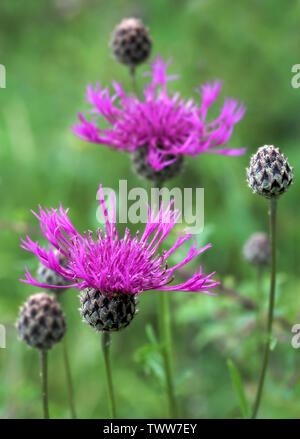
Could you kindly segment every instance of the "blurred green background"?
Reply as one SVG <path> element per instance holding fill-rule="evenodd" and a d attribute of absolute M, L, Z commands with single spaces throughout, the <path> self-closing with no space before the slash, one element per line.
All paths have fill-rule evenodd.
<path fill-rule="evenodd" d="M 230 142 L 231 147 L 248 147 L 247 153 L 239 158 L 206 154 L 187 160 L 185 173 L 168 185 L 205 188 L 205 229 L 199 241 L 213 243 L 213 247 L 198 259 L 207 271 L 215 270 L 223 285 L 252 300 L 257 300 L 261 309 L 267 309 L 268 269 L 264 273 L 262 293 L 257 298 L 255 269 L 243 260 L 241 253 L 244 242 L 254 231 L 268 231 L 268 201 L 252 194 L 245 181 L 245 170 L 251 154 L 264 143 L 279 146 L 295 169 L 295 183 L 279 202 L 278 273 L 275 332 L 277 343 L 272 353 L 260 417 L 298 418 L 300 411 L 300 351 L 291 347 L 291 325 L 300 322 L 299 248 L 300 232 L 298 224 L 300 211 L 297 172 L 300 161 L 299 90 L 291 87 L 291 67 L 299 62 L 300 36 L 299 32 L 300 2 L 295 0 L 151 0 L 140 2 L 125 0 L 52 0 L 47 2 L 0 0 L 0 63 L 5 65 L 7 73 L 6 89 L 0 89 L 0 228 L 0 322 L 7 328 L 7 349 L 0 349 L 0 417 L 5 418 L 41 417 L 38 353 L 17 340 L 14 324 L 20 304 L 39 289 L 19 282 L 26 263 L 34 273 L 37 265 L 36 258 L 19 248 L 19 239 L 29 230 L 33 239 L 40 239 L 36 221 L 29 211 L 39 204 L 56 207 L 60 201 L 70 209 L 71 220 L 81 230 L 96 228 L 96 193 L 99 183 L 117 190 L 119 179 L 128 179 L 128 188 L 144 185 L 131 171 L 130 157 L 107 148 L 79 141 L 70 130 L 79 110 L 87 109 L 84 98 L 87 82 L 109 84 L 112 79 L 121 80 L 126 90 L 130 89 L 128 70 L 112 59 L 108 45 L 112 29 L 121 19 L 132 15 L 142 18 L 149 27 L 154 44 L 152 56 L 160 53 L 164 59 L 172 57 L 171 74 L 180 73 L 180 78 L 170 84 L 170 90 L 198 99 L 193 90 L 201 83 L 219 78 L 224 81 L 223 93 L 213 108 L 220 109 L 224 96 L 232 96 L 244 102 L 247 108 L 246 117 L 238 124 Z M 226 364 L 227 357 L 232 359 L 242 375 L 249 403 L 253 402 L 260 365 L 260 353 L 255 312 L 242 306 L 239 300 L 222 293 L 215 297 L 192 293 L 172 293 L 173 342 L 176 389 L 181 417 L 241 417 L 239 407 Z M 113 336 L 112 359 L 119 417 L 166 417 L 167 413 L 161 358 L 151 334 L 157 332 L 156 312 L 158 292 L 147 292 L 140 296 L 139 313 L 128 329 Z M 78 291 L 73 289 L 65 293 L 63 300 L 69 328 L 67 335 L 79 417 L 108 417 L 104 371 L 98 335 L 80 320 L 78 310 Z M 51 350 L 49 367 L 50 409 L 52 417 L 69 417 L 61 345 Z M 148 80 L 141 73 L 149 68 L 146 64 L 138 69 L 139 88 Z"/>

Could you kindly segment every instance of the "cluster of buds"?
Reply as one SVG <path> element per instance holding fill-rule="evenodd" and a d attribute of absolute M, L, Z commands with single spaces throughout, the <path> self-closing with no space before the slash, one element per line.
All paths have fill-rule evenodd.
<path fill-rule="evenodd" d="M 66 330 L 66 321 L 60 304 L 55 297 L 43 292 L 30 296 L 23 306 L 20 308 L 19 317 L 16 324 L 19 334 L 20 339 L 32 347 L 41 350 L 47 350 L 62 339 Z M 41 284 L 51 285 L 49 290 L 56 295 L 67 289 L 70 282 L 65 279 L 54 271 L 40 262 L 37 271 L 37 277 Z M 59 256 L 59 263 L 66 268 L 67 260 L 62 253 Z M 57 256 L 57 250 L 53 253 Z"/>

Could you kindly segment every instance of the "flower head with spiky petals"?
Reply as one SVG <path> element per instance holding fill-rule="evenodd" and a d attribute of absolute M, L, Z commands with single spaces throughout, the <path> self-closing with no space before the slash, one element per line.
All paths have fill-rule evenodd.
<path fill-rule="evenodd" d="M 232 99 L 226 99 L 218 117 L 214 121 L 207 122 L 207 111 L 217 98 L 223 85 L 218 81 L 202 85 L 196 91 L 200 93 L 202 100 L 201 106 L 192 99 L 187 100 L 181 99 L 178 93 L 170 96 L 167 92 L 167 82 L 177 76 L 167 76 L 166 72 L 169 62 L 164 63 L 159 56 L 152 65 L 152 72 L 146 74 L 152 77 L 152 81 L 144 88 L 144 96 L 142 100 L 133 95 L 127 95 L 120 84 L 113 82 L 114 93 L 111 97 L 108 88 L 103 88 L 98 83 L 94 90 L 90 84 L 87 90 L 87 100 L 92 106 L 91 112 L 95 117 L 89 121 L 79 112 L 80 123 L 72 127 L 74 133 L 83 140 L 95 143 L 107 145 L 122 151 L 134 152 L 139 148 L 147 147 L 147 157 L 148 163 L 155 171 L 159 171 L 175 162 L 178 158 L 186 155 L 193 156 L 207 152 L 228 155 L 239 155 L 244 153 L 245 149 L 230 149 L 223 146 L 227 143 L 232 134 L 234 126 L 244 115 L 245 109 L 243 105 Z M 100 117 L 104 118 L 109 126 L 100 128 L 97 122 Z"/>
<path fill-rule="evenodd" d="M 28 236 L 22 242 L 22 248 L 36 255 L 41 263 L 72 283 L 67 287 L 74 286 L 81 290 L 88 288 L 93 288 L 108 297 L 120 293 L 137 295 L 146 290 L 183 291 L 193 291 L 214 294 L 207 291 L 219 283 L 210 278 L 214 273 L 207 275 L 203 274 L 201 267 L 186 282 L 175 285 L 169 285 L 175 277 L 176 271 L 211 246 L 210 244 L 198 250 L 195 244 L 191 245 L 187 255 L 182 261 L 171 267 L 167 263 L 168 258 L 192 236 L 188 234 L 181 233 L 172 247 L 167 251 L 159 251 L 159 247 L 169 234 L 182 214 L 172 207 L 173 201 L 164 211 L 162 203 L 158 213 L 152 213 L 149 207 L 148 221 L 143 234 L 132 236 L 127 228 L 122 239 L 115 228 L 116 216 L 116 210 L 113 196 L 112 199 L 112 216 L 110 220 L 105 204 L 101 185 L 99 189 L 101 207 L 105 218 L 105 228 L 97 230 L 95 240 L 91 231 L 81 234 L 75 229 L 68 216 L 68 210 L 64 210 L 62 206 L 58 209 L 47 209 L 39 208 L 39 213 L 33 213 L 39 221 L 41 229 L 49 244 L 48 251 Z M 52 288 L 53 286 L 40 283 L 32 277 L 29 271 L 25 268 L 26 278 L 20 281 L 44 288 Z M 62 253 L 68 262 L 62 265 L 59 257 Z"/>

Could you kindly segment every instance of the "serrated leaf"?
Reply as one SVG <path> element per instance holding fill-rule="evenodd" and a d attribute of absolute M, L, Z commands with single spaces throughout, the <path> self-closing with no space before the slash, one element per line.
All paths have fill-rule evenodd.
<path fill-rule="evenodd" d="M 239 372 L 237 368 L 231 359 L 227 359 L 227 364 L 230 374 L 232 383 L 237 395 L 239 404 L 243 418 L 246 419 L 249 417 L 249 411 L 242 380 Z"/>

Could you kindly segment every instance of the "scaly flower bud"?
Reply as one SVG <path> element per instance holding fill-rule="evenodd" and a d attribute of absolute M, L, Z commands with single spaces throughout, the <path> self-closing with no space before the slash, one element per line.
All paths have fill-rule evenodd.
<path fill-rule="evenodd" d="M 17 328 L 19 333 L 20 339 L 32 347 L 42 350 L 48 350 L 56 343 L 60 341 L 66 330 L 66 321 L 60 305 L 54 297 L 43 292 L 31 296 L 20 309 L 19 317 L 17 321 Z"/>
<path fill-rule="evenodd" d="M 50 292 L 51 291 L 56 294 L 65 291 L 68 286 L 71 282 L 69 281 L 58 274 L 53 270 L 47 267 L 40 262 L 38 267 L 37 274 L 37 278 L 40 283 L 43 284 L 51 285 L 59 287 L 65 286 L 66 288 L 50 288 Z M 66 268 L 68 261 L 64 254 L 61 253 L 59 256 L 59 264 Z M 57 255 L 58 251 L 54 251 L 54 254 Z"/>
<path fill-rule="evenodd" d="M 135 294 L 126 294 L 120 293 L 114 294 L 108 297 L 101 294 L 101 292 L 92 288 L 87 288 L 80 296 L 81 306 L 79 310 L 83 317 L 83 321 L 91 326 L 98 331 L 118 331 L 128 326 L 137 312 L 136 307 L 137 300 Z"/>
<path fill-rule="evenodd" d="M 152 44 L 148 30 L 144 25 L 141 20 L 134 18 L 130 18 L 126 19 L 123 19 L 120 24 L 116 27 L 112 38 L 111 47 L 113 54 L 120 63 L 133 67 L 147 60 L 150 54 Z"/>
<path fill-rule="evenodd" d="M 283 154 L 281 154 L 279 148 L 272 146 L 266 145 L 259 148 L 256 154 L 251 157 L 250 165 L 247 171 L 247 179 L 249 187 L 256 193 L 269 199 L 277 198 L 287 190 L 293 180 L 293 175 L 292 168 Z"/>

